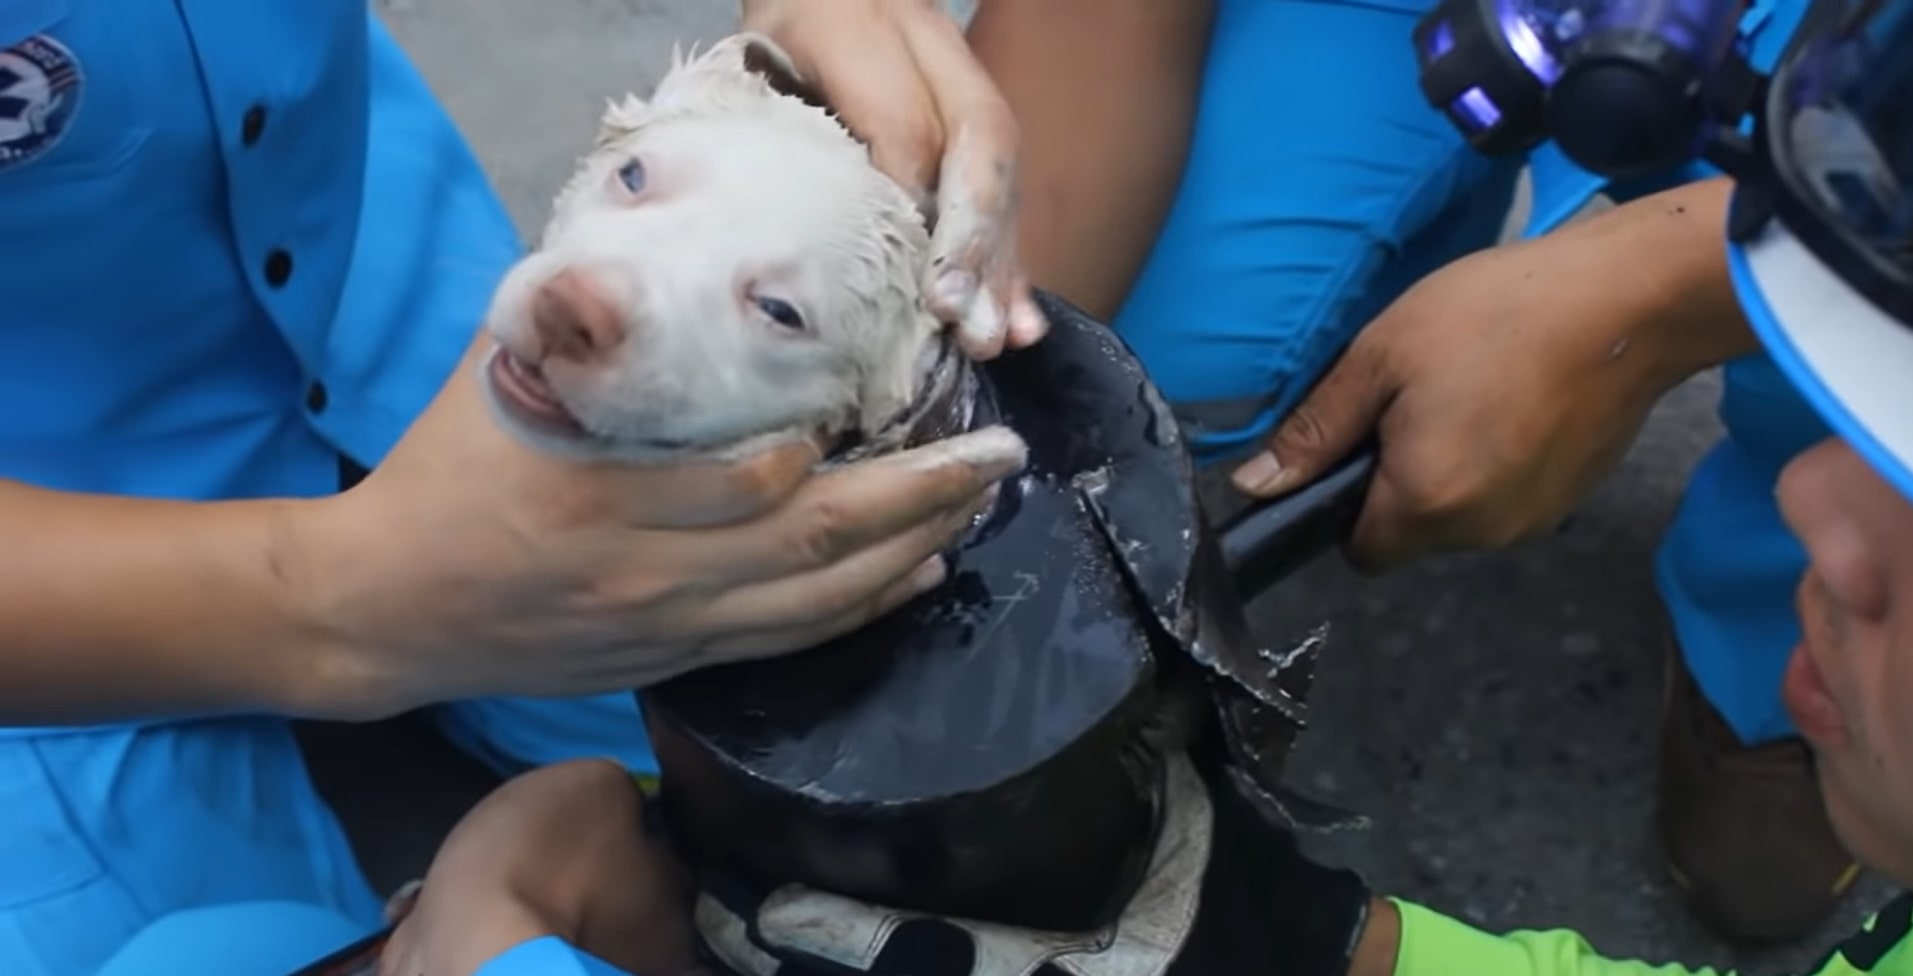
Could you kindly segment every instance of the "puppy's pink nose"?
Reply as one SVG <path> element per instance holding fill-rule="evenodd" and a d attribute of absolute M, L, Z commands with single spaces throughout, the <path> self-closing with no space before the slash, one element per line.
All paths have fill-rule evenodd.
<path fill-rule="evenodd" d="M 531 319 L 541 345 L 543 358 L 588 363 L 608 354 L 623 341 L 625 333 L 623 319 L 615 302 L 588 274 L 571 267 L 558 272 L 539 287 L 532 300 Z"/>

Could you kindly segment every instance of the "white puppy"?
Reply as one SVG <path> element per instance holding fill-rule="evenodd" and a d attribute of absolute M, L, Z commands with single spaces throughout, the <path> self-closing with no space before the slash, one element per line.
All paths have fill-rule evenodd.
<path fill-rule="evenodd" d="M 918 284 L 930 244 L 925 222 L 907 192 L 872 166 L 866 148 L 824 110 L 796 96 L 786 56 L 766 39 L 748 34 L 725 38 L 700 55 L 678 56 L 647 102 L 634 95 L 607 106 L 596 145 L 558 196 L 540 247 L 508 272 L 494 299 L 487 325 L 499 348 L 484 363 L 483 387 L 506 429 L 540 449 L 578 459 L 658 462 L 743 453 L 788 438 L 813 437 L 839 452 L 853 441 L 862 455 L 922 440 L 922 416 L 939 414 L 937 437 L 962 431 L 971 374 L 921 300 Z"/>

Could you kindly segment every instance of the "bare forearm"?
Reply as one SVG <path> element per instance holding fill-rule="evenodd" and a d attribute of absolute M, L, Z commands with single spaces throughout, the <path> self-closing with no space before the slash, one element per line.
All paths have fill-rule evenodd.
<path fill-rule="evenodd" d="M 0 567 L 0 725 L 74 724 L 142 716 L 301 709 L 321 692 L 323 671 L 312 649 L 320 643 L 294 607 L 301 568 L 288 536 L 290 521 L 303 502 L 262 501 L 200 504 L 56 492 L 0 480 L 0 538 L 5 540 Z"/>
<path fill-rule="evenodd" d="M 1024 265 L 1036 285 L 1058 293 L 1099 316 L 1113 316 L 1128 293 L 1166 217 L 1182 173 L 1198 98 L 1213 8 L 1211 0 L 982 0 L 969 29 L 970 43 L 1014 110 L 1022 136 L 1019 164 L 1019 246 Z"/>
<path fill-rule="evenodd" d="M 1740 309 L 1730 280 L 1723 237 L 1732 184 L 1724 178 L 1694 183 L 1639 199 L 1558 233 L 1577 238 L 1576 248 L 1586 248 L 1587 260 L 1576 262 L 1592 273 L 1612 276 L 1611 286 L 1638 294 L 1645 317 L 1636 331 L 1668 386 L 1698 372 L 1758 350 L 1758 343 Z"/>

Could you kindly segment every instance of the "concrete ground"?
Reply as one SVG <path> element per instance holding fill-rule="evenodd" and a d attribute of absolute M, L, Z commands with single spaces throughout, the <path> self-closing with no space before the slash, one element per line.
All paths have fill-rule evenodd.
<path fill-rule="evenodd" d="M 1570 926 L 1610 955 L 1778 972 L 1803 966 L 1881 894 L 1873 883 L 1823 937 L 1794 949 L 1737 957 L 1695 927 L 1664 880 L 1649 822 L 1661 661 L 1648 558 L 1690 467 L 1718 432 L 1711 410 L 1717 388 L 1711 376 L 1692 383 L 1665 401 L 1623 467 L 1559 535 L 1501 556 L 1435 559 L 1382 580 L 1359 580 L 1331 559 L 1255 605 L 1256 624 L 1272 637 L 1296 633 L 1328 614 L 1338 627 L 1317 691 L 1317 725 L 1296 761 L 1300 783 L 1371 813 L 1377 829 L 1323 846 L 1324 856 L 1360 867 L 1375 885 L 1490 927 Z M 546 201 L 590 136 L 602 99 L 655 81 L 674 43 L 714 37 L 732 25 L 734 4 L 704 0 L 378 0 L 376 5 L 470 136 L 521 227 L 535 230 Z M 422 869 L 436 832 L 469 796 L 470 779 L 447 773 L 442 800 L 398 815 L 381 803 L 389 788 L 415 795 L 422 773 L 393 760 L 334 751 L 320 763 L 325 779 L 358 778 L 342 804 L 358 823 L 373 874 L 387 886 Z"/>

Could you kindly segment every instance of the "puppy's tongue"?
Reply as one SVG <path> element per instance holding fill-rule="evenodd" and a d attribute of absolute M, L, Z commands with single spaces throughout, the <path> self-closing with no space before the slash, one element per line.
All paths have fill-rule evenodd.
<path fill-rule="evenodd" d="M 497 391 L 519 409 L 533 416 L 551 423 L 571 428 L 579 428 L 579 423 L 552 390 L 537 367 L 528 364 L 506 350 L 501 349 L 492 358 L 489 371 Z"/>

